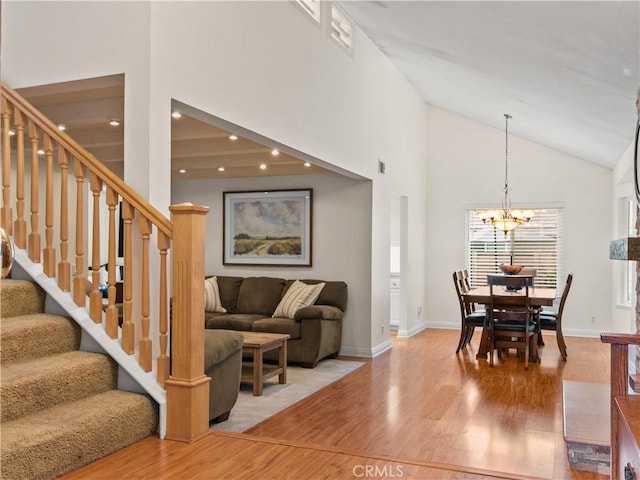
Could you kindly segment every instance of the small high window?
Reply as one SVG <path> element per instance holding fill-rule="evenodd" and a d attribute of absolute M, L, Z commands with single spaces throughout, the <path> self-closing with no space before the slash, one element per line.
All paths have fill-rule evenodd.
<path fill-rule="evenodd" d="M 354 24 L 340 9 L 335 3 L 331 3 L 331 14 L 330 35 L 336 42 L 348 52 L 351 53 L 353 49 Z"/>
<path fill-rule="evenodd" d="M 307 13 L 313 18 L 315 22 L 320 23 L 321 15 L 321 4 L 320 0 L 296 0 L 296 3 Z"/>

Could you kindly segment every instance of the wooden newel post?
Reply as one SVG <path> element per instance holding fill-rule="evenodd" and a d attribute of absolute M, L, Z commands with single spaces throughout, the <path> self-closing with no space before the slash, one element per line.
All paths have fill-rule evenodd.
<path fill-rule="evenodd" d="M 167 404 L 167 439 L 188 442 L 196 441 L 209 433 L 209 383 L 211 379 L 204 375 L 204 274 L 205 218 L 210 208 L 188 204 L 181 204 L 170 207 L 173 225 L 172 262 L 172 292 L 171 341 L 171 375 L 166 382 Z"/>

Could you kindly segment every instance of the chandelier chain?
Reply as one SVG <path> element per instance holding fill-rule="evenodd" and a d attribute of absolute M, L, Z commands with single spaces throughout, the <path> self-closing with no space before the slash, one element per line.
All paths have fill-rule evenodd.
<path fill-rule="evenodd" d="M 511 117 L 511 115 L 504 113 L 505 121 L 505 172 L 504 195 L 504 201 L 503 208 L 507 211 L 510 207 L 510 200 L 508 197 L 509 188 L 508 181 L 508 122 Z"/>

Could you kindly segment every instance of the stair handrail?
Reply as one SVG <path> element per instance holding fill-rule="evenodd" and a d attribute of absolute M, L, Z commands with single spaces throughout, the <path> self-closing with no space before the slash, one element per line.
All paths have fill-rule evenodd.
<path fill-rule="evenodd" d="M 135 210 L 141 213 L 170 238 L 173 238 L 173 229 L 171 221 L 110 170 L 106 167 L 92 154 L 74 140 L 65 132 L 59 130 L 55 124 L 20 95 L 4 83 L 0 82 L 2 96 L 7 98 L 15 106 L 29 118 L 33 120 L 45 133 L 52 137 L 90 170 L 100 178 L 110 187 L 114 189 L 119 195 L 133 206 Z"/>

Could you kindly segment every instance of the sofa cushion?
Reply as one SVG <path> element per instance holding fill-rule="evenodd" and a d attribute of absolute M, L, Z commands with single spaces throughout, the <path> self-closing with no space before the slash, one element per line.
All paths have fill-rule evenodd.
<path fill-rule="evenodd" d="M 222 306 L 220 298 L 219 290 L 216 276 L 205 278 L 204 297 L 205 311 L 210 312 L 217 312 L 226 313 L 226 309 Z"/>
<path fill-rule="evenodd" d="M 239 291 L 244 279 L 243 277 L 221 276 L 217 276 L 218 287 L 222 306 L 230 313 L 236 313 L 237 309 L 237 302 Z"/>
<path fill-rule="evenodd" d="M 273 317 L 294 318 L 296 312 L 300 309 L 308 306 L 313 305 L 325 284 L 326 283 L 320 283 L 313 285 L 308 285 L 296 280 L 286 291 L 275 310 Z"/>
<path fill-rule="evenodd" d="M 301 337 L 301 322 L 299 322 L 289 318 L 280 318 L 265 318 L 255 321 L 252 325 L 252 331 L 257 332 L 275 333 L 284 334 L 289 334 L 291 339 L 297 339 Z"/>
<path fill-rule="evenodd" d="M 205 320 L 205 327 L 208 329 L 223 329 L 243 331 L 252 331 L 252 323 L 265 317 L 263 315 L 245 314 L 212 314 L 210 315 L 206 315 Z"/>
<path fill-rule="evenodd" d="M 284 279 L 269 277 L 248 277 L 243 280 L 239 293 L 236 313 L 259 314 L 265 316 L 271 316 L 275 310 L 282 296 L 284 287 L 286 283 Z"/>
<path fill-rule="evenodd" d="M 243 345 L 243 338 L 242 334 L 234 331 L 215 329 L 217 330 L 205 330 L 204 334 L 205 348 L 204 353 L 205 371 L 224 360 L 234 353 L 241 349 Z"/>
<path fill-rule="evenodd" d="M 315 303 L 317 305 L 329 305 L 334 306 L 346 312 L 347 304 L 347 284 L 342 281 L 328 281 L 313 279 L 301 279 L 302 282 L 306 284 L 311 284 L 326 283 Z M 289 286 L 293 283 L 293 280 L 289 280 L 286 285 Z"/>

